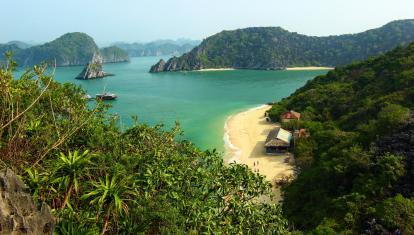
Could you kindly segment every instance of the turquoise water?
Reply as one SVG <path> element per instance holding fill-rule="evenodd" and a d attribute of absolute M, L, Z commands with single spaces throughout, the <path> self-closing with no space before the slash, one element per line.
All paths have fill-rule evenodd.
<path fill-rule="evenodd" d="M 142 58 L 132 58 L 131 63 L 105 64 L 105 71 L 116 74 L 115 76 L 102 79 L 84 81 L 73 79 L 82 69 L 82 67 L 67 67 L 57 68 L 55 79 L 61 82 L 70 82 L 81 85 L 92 96 L 103 91 L 106 86 L 106 91 L 117 93 L 118 97 L 117 101 L 111 101 L 113 106 L 111 112 L 120 114 L 123 125 L 129 125 L 132 121 L 130 116 L 136 115 L 140 121 L 152 125 L 162 122 L 168 127 L 174 126 L 175 121 L 179 121 L 186 137 L 203 149 L 215 148 L 221 152 L 224 148 L 223 144 L 224 122 L 228 116 L 237 112 L 272 101 L 277 101 L 293 92 L 298 88 L 304 85 L 306 81 L 318 75 L 326 73 L 326 71 L 267 71 L 245 70 L 197 72 L 182 72 L 151 74 L 147 72 L 150 66 L 158 61 L 158 57 L 144 57 Z"/>

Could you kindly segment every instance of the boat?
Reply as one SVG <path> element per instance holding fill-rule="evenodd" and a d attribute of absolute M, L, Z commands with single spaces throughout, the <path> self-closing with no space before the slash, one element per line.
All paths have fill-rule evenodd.
<path fill-rule="evenodd" d="M 88 100 L 94 99 L 93 98 L 91 95 L 87 94 L 86 93 L 83 97 L 83 99 Z"/>
<path fill-rule="evenodd" d="M 112 93 L 105 92 L 101 94 L 96 94 L 96 99 L 103 100 L 115 100 L 117 97 L 117 95 Z"/>

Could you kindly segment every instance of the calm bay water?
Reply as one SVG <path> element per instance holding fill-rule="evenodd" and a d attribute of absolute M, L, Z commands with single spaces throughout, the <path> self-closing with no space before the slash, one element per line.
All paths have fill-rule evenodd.
<path fill-rule="evenodd" d="M 129 125 L 132 121 L 131 116 L 136 115 L 140 121 L 152 125 L 162 122 L 168 127 L 174 126 L 175 121 L 179 121 L 186 137 L 203 149 L 212 148 L 223 151 L 224 122 L 228 116 L 237 112 L 272 101 L 277 101 L 287 96 L 306 83 L 306 81 L 318 75 L 326 73 L 326 71 L 267 71 L 245 70 L 197 72 L 183 72 L 151 74 L 147 70 L 160 58 L 152 57 L 144 57 L 142 58 L 132 58 L 131 63 L 106 64 L 104 67 L 107 72 L 113 73 L 117 76 L 94 80 L 82 81 L 73 78 L 82 70 L 82 67 L 67 67 L 57 68 L 55 79 L 61 82 L 70 82 L 80 85 L 92 96 L 105 90 L 116 93 L 119 98 L 115 101 L 111 101 L 112 105 L 111 112 L 120 114 L 123 125 Z"/>

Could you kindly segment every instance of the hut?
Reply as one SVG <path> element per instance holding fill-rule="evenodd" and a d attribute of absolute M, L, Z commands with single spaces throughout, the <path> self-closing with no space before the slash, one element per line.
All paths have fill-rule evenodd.
<path fill-rule="evenodd" d="M 294 131 L 293 136 L 294 139 L 302 138 L 306 138 L 310 137 L 310 134 L 307 129 L 302 128 L 298 130 L 296 130 Z"/>
<path fill-rule="evenodd" d="M 292 110 L 291 111 L 285 112 L 280 115 L 280 120 L 283 122 L 288 122 L 294 120 L 300 120 L 301 114 Z"/>
<path fill-rule="evenodd" d="M 266 153 L 268 154 L 279 153 L 288 151 L 291 145 L 292 135 L 290 132 L 279 127 L 274 129 L 269 133 L 267 138 L 265 144 Z"/>

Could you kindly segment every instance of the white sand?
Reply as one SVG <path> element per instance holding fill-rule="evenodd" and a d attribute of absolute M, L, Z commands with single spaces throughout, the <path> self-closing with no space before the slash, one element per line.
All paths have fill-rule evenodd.
<path fill-rule="evenodd" d="M 234 162 L 241 164 L 245 164 L 254 171 L 258 172 L 266 177 L 273 185 L 273 191 L 276 196 L 273 201 L 279 201 L 281 198 L 280 191 L 275 185 L 275 180 L 285 176 L 293 175 L 293 167 L 285 162 L 284 164 L 284 159 L 291 156 L 289 153 L 277 155 L 266 155 L 264 145 L 268 133 L 278 125 L 267 122 L 264 116 L 265 111 L 270 109 L 271 105 L 264 105 L 257 108 L 242 112 L 228 118 L 225 127 L 225 136 L 224 138 L 226 143 L 225 150 L 225 160 L 229 162 L 229 163 Z"/>
<path fill-rule="evenodd" d="M 294 71 L 307 70 L 332 70 L 335 68 L 329 67 L 322 67 L 311 66 L 307 67 L 294 67 L 286 68 L 286 70 Z"/>
<path fill-rule="evenodd" d="M 207 69 L 195 70 L 194 71 L 202 72 L 215 71 L 225 71 L 236 70 L 233 68 L 209 68 L 211 69 Z"/>

